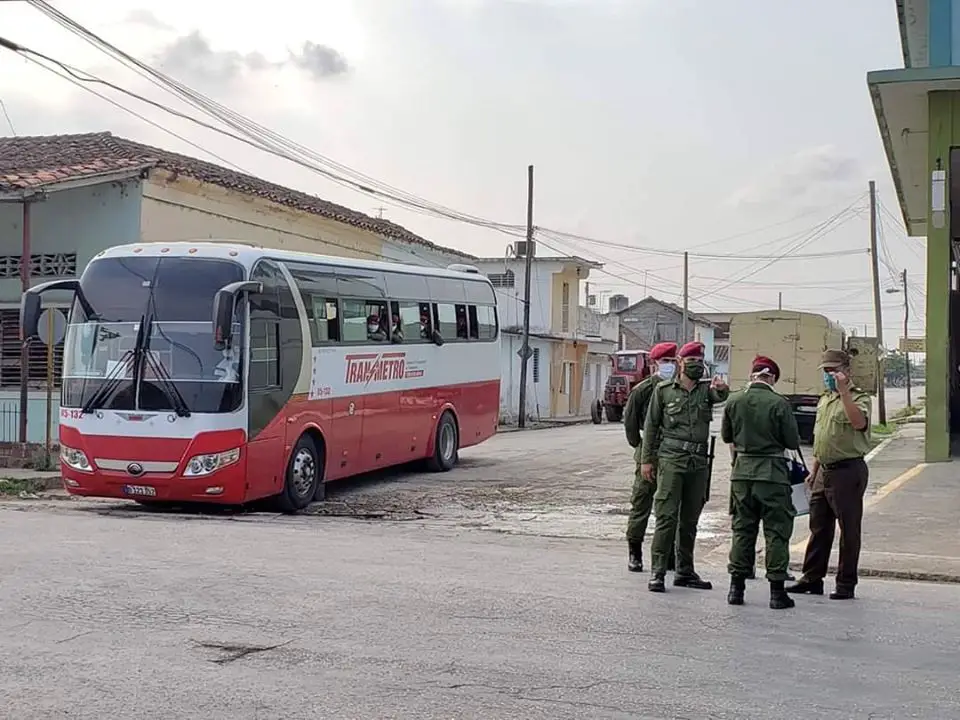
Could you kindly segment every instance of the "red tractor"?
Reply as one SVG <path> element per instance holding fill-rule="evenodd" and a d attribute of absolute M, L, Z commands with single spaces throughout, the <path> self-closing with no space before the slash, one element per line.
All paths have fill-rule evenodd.
<path fill-rule="evenodd" d="M 629 394 L 634 387 L 649 375 L 647 351 L 633 350 L 620 350 L 611 355 L 612 372 L 606 383 L 602 400 L 596 400 L 591 410 L 592 419 L 595 424 L 601 423 L 604 414 L 609 422 L 621 422 L 624 410 Z"/>

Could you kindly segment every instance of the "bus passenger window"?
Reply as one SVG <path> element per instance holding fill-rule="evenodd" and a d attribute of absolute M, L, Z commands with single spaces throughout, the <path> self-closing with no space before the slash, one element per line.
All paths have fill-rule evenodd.
<path fill-rule="evenodd" d="M 419 321 L 420 329 L 420 335 L 421 339 L 432 340 L 433 326 L 430 303 L 419 303 L 419 311 L 420 317 Z"/>
<path fill-rule="evenodd" d="M 436 303 L 436 312 L 437 328 L 445 341 L 457 338 L 457 314 L 454 304 Z"/>
<path fill-rule="evenodd" d="M 311 331 L 314 343 L 340 342 L 340 331 L 337 299 L 312 296 L 307 301 L 308 316 L 312 310 L 311 323 Z"/>
<path fill-rule="evenodd" d="M 477 307 L 473 305 L 468 306 L 469 326 L 469 334 L 471 339 L 479 339 L 478 317 L 477 312 Z"/>
<path fill-rule="evenodd" d="M 252 319 L 250 325 L 250 350 L 249 373 L 249 386 L 251 390 L 272 388 L 280 386 L 279 367 L 279 324 L 276 320 Z"/>
<path fill-rule="evenodd" d="M 350 300 L 342 300 L 343 306 L 343 342 L 385 342 L 388 338 L 388 310 L 386 301 L 370 300 Z"/>
<path fill-rule="evenodd" d="M 482 340 L 491 340 L 495 338 L 497 325 L 495 308 L 491 306 L 476 306 L 478 338 Z"/>
<path fill-rule="evenodd" d="M 465 340 L 468 339 L 468 325 L 467 306 L 458 304 L 455 307 L 457 328 L 456 333 L 456 338 Z"/>
<path fill-rule="evenodd" d="M 429 339 L 429 305 L 407 302 L 394 302 L 394 314 L 399 315 L 399 325 L 404 342 L 417 342 L 418 340 Z M 427 320 L 427 327 L 424 331 L 423 320 Z M 426 317 L 423 313 L 426 308 Z"/>

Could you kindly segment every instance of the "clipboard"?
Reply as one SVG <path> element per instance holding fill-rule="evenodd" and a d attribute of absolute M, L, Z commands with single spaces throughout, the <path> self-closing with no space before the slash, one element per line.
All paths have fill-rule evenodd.
<path fill-rule="evenodd" d="M 792 495 L 792 500 L 797 516 L 809 515 L 810 499 L 811 492 L 809 486 L 804 482 L 791 485 Z"/>

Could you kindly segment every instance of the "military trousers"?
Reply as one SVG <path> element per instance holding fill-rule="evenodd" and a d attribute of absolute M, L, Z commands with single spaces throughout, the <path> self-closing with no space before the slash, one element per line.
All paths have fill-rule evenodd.
<path fill-rule="evenodd" d="M 757 539 L 762 522 L 766 548 L 765 552 L 766 578 L 771 581 L 785 581 L 788 575 L 790 539 L 792 535 L 796 511 L 792 502 L 792 490 L 790 484 L 770 482 L 731 480 L 730 501 L 730 513 L 732 520 L 732 542 L 729 557 L 728 571 L 732 576 L 748 577 L 755 567 Z"/>
<path fill-rule="evenodd" d="M 655 482 L 648 481 L 642 476 L 641 465 L 637 462 L 630 501 L 630 511 L 628 516 L 626 534 L 627 541 L 632 544 L 642 544 L 645 538 L 651 513 L 653 509 L 656 486 Z M 670 553 L 675 550 L 671 546 Z"/>
<path fill-rule="evenodd" d="M 677 575 L 688 575 L 694 573 L 694 561 L 693 556 L 699 518 L 706 501 L 706 492 L 709 479 L 709 471 L 705 457 L 691 455 L 684 457 L 658 457 L 656 490 L 654 496 L 654 509 L 656 516 L 655 532 L 651 547 L 651 558 L 653 574 L 662 576 L 667 572 L 668 559 L 675 546 Z"/>

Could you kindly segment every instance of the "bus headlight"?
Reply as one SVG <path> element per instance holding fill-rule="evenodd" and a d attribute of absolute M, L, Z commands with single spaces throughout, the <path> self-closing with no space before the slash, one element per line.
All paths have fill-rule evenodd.
<path fill-rule="evenodd" d="M 61 461 L 69 467 L 73 469 L 85 472 L 92 472 L 93 468 L 86 455 L 83 451 L 60 445 L 60 455 Z"/>
<path fill-rule="evenodd" d="M 219 469 L 237 462 L 240 457 L 240 448 L 235 448 L 224 452 L 200 455 L 195 456 L 190 459 L 184 472 L 184 476 L 189 477 L 198 477 L 208 475 Z"/>

